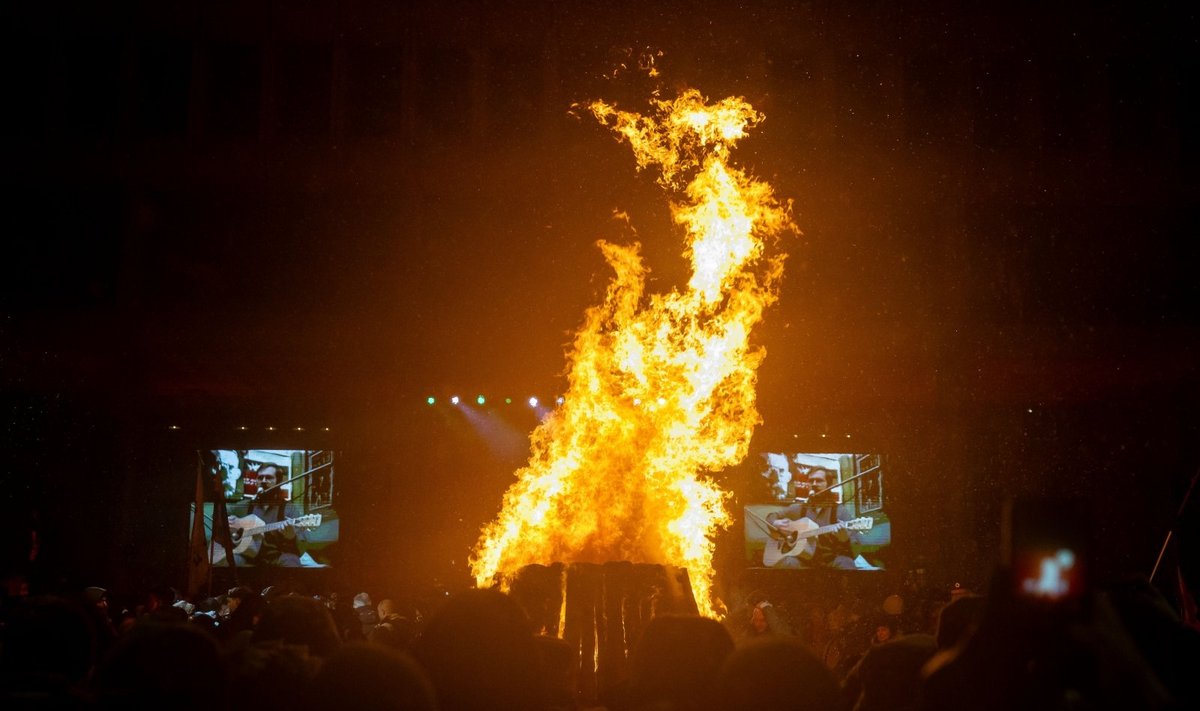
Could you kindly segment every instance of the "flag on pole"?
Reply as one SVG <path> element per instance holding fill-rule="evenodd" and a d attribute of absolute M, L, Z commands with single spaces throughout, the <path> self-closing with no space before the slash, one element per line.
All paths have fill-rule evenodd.
<path fill-rule="evenodd" d="M 212 531 L 213 529 L 213 538 L 216 544 L 222 546 L 225 552 L 225 564 L 234 567 L 234 545 L 228 519 L 227 509 L 222 484 L 215 475 L 211 480 L 214 503 Z M 234 577 L 235 583 L 237 578 L 235 571 Z"/>
<path fill-rule="evenodd" d="M 211 573 L 208 542 L 205 533 L 204 508 L 206 482 L 202 464 L 197 466 L 194 508 L 188 558 L 187 590 L 189 598 L 195 599 Z"/>
<path fill-rule="evenodd" d="M 210 450 L 207 454 L 207 467 L 202 466 L 202 470 L 207 469 L 207 479 L 205 483 L 210 497 L 213 502 L 213 509 L 211 530 L 212 540 L 209 545 L 209 560 L 213 565 L 235 567 L 233 581 L 237 583 L 236 566 L 234 555 L 234 545 L 228 519 L 224 481 L 224 470 L 218 452 Z M 221 546 L 224 554 L 216 550 L 216 546 Z"/>

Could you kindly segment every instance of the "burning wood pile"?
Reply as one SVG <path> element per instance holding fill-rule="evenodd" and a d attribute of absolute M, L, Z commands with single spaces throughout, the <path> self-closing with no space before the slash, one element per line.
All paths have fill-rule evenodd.
<path fill-rule="evenodd" d="M 625 679 L 629 655 L 643 628 L 654 617 L 664 614 L 698 614 L 698 608 L 692 594 L 686 569 L 652 564 L 612 562 L 601 564 L 583 563 L 525 566 L 507 581 L 509 593 L 520 602 L 539 632 L 564 639 L 578 655 L 578 691 L 582 698 L 591 699 Z"/>

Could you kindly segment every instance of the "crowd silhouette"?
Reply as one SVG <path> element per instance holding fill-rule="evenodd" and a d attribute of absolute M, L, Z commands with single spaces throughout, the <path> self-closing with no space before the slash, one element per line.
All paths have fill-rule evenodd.
<path fill-rule="evenodd" d="M 1015 594 L 1002 569 L 982 594 L 964 590 L 905 590 L 876 599 L 835 597 L 836 603 L 817 603 L 785 582 L 741 595 L 723 622 L 674 612 L 653 617 L 629 643 L 624 674 L 585 699 L 577 682 L 580 665 L 592 664 L 562 639 L 540 633 L 517 599 L 498 590 L 468 590 L 444 597 L 436 607 L 422 608 L 360 593 L 352 599 L 271 588 L 236 587 L 219 596 L 187 601 L 167 586 L 148 590 L 130 605 L 116 604 L 101 587 L 10 593 L 0 599 L 0 708 L 320 709 L 417 709 L 421 710 L 520 709 L 555 711 L 717 711 L 726 709 L 875 711 L 909 709 L 1200 709 L 1200 691 L 1191 677 L 1200 666 L 1200 634 L 1144 579 L 1103 586 L 1068 604 L 1032 603 Z"/>

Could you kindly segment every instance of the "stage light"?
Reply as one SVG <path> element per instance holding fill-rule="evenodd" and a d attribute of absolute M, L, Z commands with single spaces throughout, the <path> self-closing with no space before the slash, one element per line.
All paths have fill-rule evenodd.
<path fill-rule="evenodd" d="M 436 404 L 436 398 L 432 396 L 428 396 L 426 400 L 427 404 L 431 406 Z"/>
<path fill-rule="evenodd" d="M 505 403 L 506 405 L 510 405 L 512 402 L 512 398 L 505 398 Z"/>
<path fill-rule="evenodd" d="M 181 428 L 177 425 L 170 425 L 169 424 L 168 429 L 173 430 L 178 430 Z"/>
<path fill-rule="evenodd" d="M 451 397 L 450 402 L 454 405 L 458 405 L 460 401 L 460 399 L 458 395 Z"/>
<path fill-rule="evenodd" d="M 304 428 L 298 426 L 293 429 L 296 431 L 303 431 Z"/>
<path fill-rule="evenodd" d="M 559 406 L 560 405 L 564 404 L 565 400 L 565 398 L 561 396 L 557 398 L 556 402 Z"/>
<path fill-rule="evenodd" d="M 486 404 L 486 398 L 482 395 L 478 395 L 476 399 L 477 404 L 482 405 Z"/>
<path fill-rule="evenodd" d="M 528 402 L 529 406 L 535 408 L 538 406 L 539 401 L 537 397 L 529 397 Z"/>
<path fill-rule="evenodd" d="M 640 398 L 634 398 L 632 402 L 632 404 L 636 407 L 640 407 L 641 403 L 642 402 Z"/>
<path fill-rule="evenodd" d="M 243 431 L 247 430 L 247 426 L 243 426 L 245 425 L 237 427 L 239 430 Z"/>
<path fill-rule="evenodd" d="M 273 426 L 268 426 L 266 429 L 269 431 L 272 431 L 276 428 Z"/>

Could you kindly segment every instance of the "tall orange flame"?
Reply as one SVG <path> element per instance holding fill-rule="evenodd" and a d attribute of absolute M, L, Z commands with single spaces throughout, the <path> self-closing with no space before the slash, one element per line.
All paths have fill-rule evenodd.
<path fill-rule="evenodd" d="M 714 535 L 732 523 L 726 507 L 728 495 L 708 476 L 744 459 L 759 416 L 755 407 L 756 370 L 766 353 L 749 342 L 750 331 L 776 297 L 784 256 L 764 256 L 764 241 L 793 228 L 789 205 L 775 200 L 770 187 L 727 164 L 729 150 L 763 117 L 739 97 L 708 104 L 697 90 L 687 90 L 673 100 L 653 100 L 648 115 L 622 111 L 601 102 L 590 104 L 590 112 L 632 146 L 639 169 L 658 166 L 660 185 L 681 199 L 671 207 L 675 222 L 684 228 L 692 275 L 686 288 L 648 296 L 639 245 L 621 246 L 602 241 L 598 245 L 615 273 L 602 304 L 589 309 L 570 355 L 569 381 L 563 404 L 533 432 L 531 458 L 505 495 L 499 517 L 484 528 L 470 564 L 478 586 L 533 563 L 630 561 L 686 567 L 700 613 L 718 617 L 724 608 L 713 592 Z"/>

